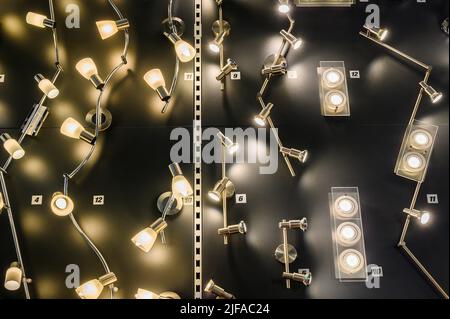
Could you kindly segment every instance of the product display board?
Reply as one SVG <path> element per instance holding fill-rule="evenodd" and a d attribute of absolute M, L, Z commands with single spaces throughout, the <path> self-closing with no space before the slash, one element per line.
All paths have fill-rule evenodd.
<path fill-rule="evenodd" d="M 448 158 L 449 41 L 441 25 L 448 16 L 448 1 L 361 1 L 191 0 L 54 1 L 38 0 L 2 0 L 0 7 L 0 165 L 12 158 L 2 174 L 4 181 L 0 194 L 0 299 L 86 298 L 100 287 L 98 298 L 186 299 L 197 298 L 340 299 L 443 298 L 448 292 L 449 247 Z M 78 173 L 67 177 L 85 158 L 95 144 L 93 154 Z M 46 120 L 35 135 L 29 118 L 39 118 Z M 30 132 L 18 147 L 13 142 L 21 137 L 24 121 Z M 85 127 L 81 131 L 71 122 L 60 128 L 71 117 Z M 27 15 L 28 11 L 46 15 L 46 20 Z M 95 63 L 95 73 L 90 63 L 78 64 L 89 56 Z M 287 2 L 290 10 L 287 14 L 280 7 Z M 103 112 L 97 124 L 95 120 L 96 110 Z M 370 27 L 367 23 L 376 21 L 381 25 Z M 43 91 L 47 98 L 39 105 Z"/>

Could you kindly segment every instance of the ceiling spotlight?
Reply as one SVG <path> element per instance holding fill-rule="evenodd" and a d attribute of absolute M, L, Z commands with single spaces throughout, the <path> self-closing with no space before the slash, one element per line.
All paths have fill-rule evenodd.
<path fill-rule="evenodd" d="M 19 263 L 17 262 L 13 262 L 8 269 L 5 276 L 5 281 L 4 286 L 7 290 L 11 291 L 15 291 L 19 289 L 21 285 L 22 279 L 23 274 Z"/>
<path fill-rule="evenodd" d="M 233 187 L 232 184 L 232 183 L 229 178 L 225 177 L 218 182 L 217 182 L 213 190 L 208 192 L 208 196 L 213 200 L 217 202 L 219 202 L 221 201 L 223 192 L 228 188 Z"/>
<path fill-rule="evenodd" d="M 310 271 L 306 271 L 303 273 L 291 273 L 283 272 L 283 276 L 282 274 L 283 279 L 287 279 L 303 283 L 306 286 L 310 286 L 312 281 L 312 274 Z"/>
<path fill-rule="evenodd" d="M 416 210 L 414 209 L 404 209 L 403 212 L 414 218 L 418 219 L 422 225 L 428 224 L 431 218 L 431 214 L 429 212 Z"/>
<path fill-rule="evenodd" d="M 295 37 L 293 34 L 285 30 L 282 30 L 280 33 L 282 36 L 294 49 L 295 50 L 299 49 L 302 45 L 303 44 L 303 40 L 300 38 Z"/>
<path fill-rule="evenodd" d="M 335 88 L 343 84 L 345 78 L 343 74 L 340 70 L 333 68 L 329 68 L 324 72 L 322 77 L 325 85 L 329 88 Z"/>
<path fill-rule="evenodd" d="M 301 229 L 302 231 L 306 231 L 308 228 L 308 222 L 307 218 L 304 218 L 300 220 L 297 220 L 283 221 L 279 223 L 279 227 L 280 229 L 284 228 L 291 229 Z"/>
<path fill-rule="evenodd" d="M 196 51 L 195 50 L 190 44 L 183 40 L 182 40 L 178 34 L 171 32 L 173 33 L 164 33 L 165 35 L 174 45 L 176 53 L 180 61 L 184 63 L 191 61 L 195 56 Z"/>
<path fill-rule="evenodd" d="M 350 196 L 345 195 L 338 198 L 336 200 L 334 204 L 334 210 L 336 214 L 338 217 L 345 218 L 350 218 L 354 216 L 358 213 L 359 209 L 356 199 Z"/>
<path fill-rule="evenodd" d="M 246 234 L 247 232 L 247 227 L 244 221 L 242 221 L 238 224 L 229 226 L 225 228 L 219 229 L 218 232 L 219 235 L 225 235 L 242 234 Z"/>
<path fill-rule="evenodd" d="M 411 134 L 410 140 L 411 146 L 412 146 L 416 149 L 421 150 L 425 150 L 431 147 L 433 143 L 433 138 L 431 134 L 427 131 L 423 129 L 416 129 L 418 130 L 414 130 Z"/>
<path fill-rule="evenodd" d="M 97 27 L 101 37 L 103 41 L 104 40 L 112 36 L 118 32 L 119 30 L 123 30 L 129 28 L 130 26 L 129 21 L 126 19 L 119 19 L 121 20 L 113 21 L 112 20 L 100 21 L 96 22 Z"/>
<path fill-rule="evenodd" d="M 96 136 L 85 129 L 79 122 L 74 119 L 69 117 L 63 123 L 60 129 L 60 133 L 68 137 L 75 139 L 80 139 L 92 145 L 95 144 L 96 140 Z"/>
<path fill-rule="evenodd" d="M 227 292 L 222 288 L 221 287 L 216 285 L 212 279 L 207 283 L 207 284 L 204 290 L 209 293 L 216 295 L 217 299 L 235 299 L 235 296 Z"/>
<path fill-rule="evenodd" d="M 104 287 L 112 284 L 118 280 L 115 274 L 111 272 L 97 279 L 93 279 L 75 289 L 80 298 L 85 299 L 98 299 Z"/>
<path fill-rule="evenodd" d="M 74 204 L 73 200 L 69 197 L 60 192 L 58 192 L 53 194 L 51 201 L 51 209 L 54 214 L 62 217 L 70 215 L 73 212 L 74 208 Z"/>
<path fill-rule="evenodd" d="M 374 27 L 370 27 L 366 25 L 363 27 L 369 31 L 367 32 L 369 32 L 377 37 L 380 41 L 384 41 L 387 37 L 389 32 L 387 29 Z"/>
<path fill-rule="evenodd" d="M 136 235 L 131 239 L 134 244 L 143 251 L 147 253 L 151 250 L 156 241 L 158 234 L 168 226 L 166 222 L 161 218 L 160 218 L 151 225 L 151 226 L 143 230 Z"/>
<path fill-rule="evenodd" d="M 95 88 L 101 90 L 104 86 L 104 82 L 98 74 L 98 71 L 96 66 L 94 62 L 91 58 L 85 58 L 81 60 L 76 64 L 76 68 L 79 73 L 93 84 Z"/>
<path fill-rule="evenodd" d="M 346 95 L 342 92 L 337 90 L 333 90 L 328 92 L 325 96 L 325 102 L 328 108 L 333 111 L 336 112 L 341 112 L 345 107 L 347 103 L 347 99 Z"/>
<path fill-rule="evenodd" d="M 232 154 L 236 153 L 239 149 L 239 144 L 233 142 L 230 138 L 226 137 L 223 133 L 219 132 L 217 135 L 217 136 L 221 142 L 224 147 L 227 148 L 229 153 Z"/>
<path fill-rule="evenodd" d="M 365 262 L 364 259 L 363 255 L 358 251 L 353 249 L 349 249 L 342 252 L 339 257 L 339 267 L 341 271 L 347 274 L 351 275 L 360 272 L 364 267 Z"/>
<path fill-rule="evenodd" d="M 279 0 L 279 4 L 280 2 L 278 9 L 280 13 L 286 14 L 290 12 L 290 5 L 289 0 Z"/>
<path fill-rule="evenodd" d="M 263 109 L 254 119 L 255 122 L 258 126 L 265 127 L 267 122 L 268 117 L 269 117 L 274 106 L 272 103 L 268 103 Z"/>
<path fill-rule="evenodd" d="M 443 94 L 441 92 L 437 92 L 434 88 L 429 85 L 424 81 L 420 82 L 420 85 L 430 98 L 432 102 L 433 103 L 437 103 L 443 98 Z"/>
<path fill-rule="evenodd" d="M 302 151 L 295 149 L 291 149 L 284 147 L 281 148 L 281 153 L 290 157 L 298 160 L 302 163 L 304 163 L 307 161 L 308 157 L 309 154 L 307 150 Z"/>
<path fill-rule="evenodd" d="M 406 153 L 403 159 L 404 167 L 405 170 L 410 172 L 412 173 L 416 173 L 422 171 L 425 167 L 427 163 L 426 159 L 423 155 L 415 152 L 408 152 L 410 153 Z"/>
<path fill-rule="evenodd" d="M 170 300 L 181 299 L 181 297 L 177 294 L 173 292 L 164 292 L 160 294 L 157 294 L 147 290 L 141 289 L 139 288 L 135 296 L 136 299 L 165 299 Z"/>
<path fill-rule="evenodd" d="M 183 173 L 179 164 L 177 163 L 171 163 L 173 164 L 169 165 L 169 169 L 173 177 L 172 182 L 172 192 L 177 196 L 187 197 L 192 195 L 193 194 L 193 190 L 191 185 L 183 174 Z"/>
<path fill-rule="evenodd" d="M 219 81 L 221 81 L 233 71 L 237 70 L 238 68 L 238 66 L 236 62 L 232 59 L 228 59 L 227 62 L 227 64 L 222 67 L 220 74 L 215 78 Z"/>
<path fill-rule="evenodd" d="M 155 90 L 162 101 L 168 101 L 171 97 L 166 87 L 165 81 L 162 73 L 160 69 L 153 69 L 149 71 L 144 75 L 144 79 L 149 86 L 154 90 Z"/>
<path fill-rule="evenodd" d="M 342 245 L 347 247 L 352 246 L 359 242 L 361 240 L 362 234 L 361 230 L 357 224 L 349 222 L 345 222 L 338 226 L 337 231 L 337 239 L 338 243 Z"/>
<path fill-rule="evenodd" d="M 52 99 L 56 98 L 59 94 L 59 91 L 55 86 L 50 80 L 45 78 L 42 74 L 38 74 L 34 77 L 38 85 L 39 89 L 49 98 Z"/>
<path fill-rule="evenodd" d="M 4 133 L 0 135 L 0 142 L 4 144 L 3 145 L 4 149 L 8 152 L 13 159 L 17 160 L 23 158 L 25 154 L 25 152 L 21 145 L 7 133 Z"/>
<path fill-rule="evenodd" d="M 26 22 L 31 25 L 33 25 L 37 27 L 44 28 L 46 27 L 53 28 L 55 27 L 55 21 L 47 18 L 45 15 L 43 15 L 31 12 L 28 12 L 26 16 Z"/>

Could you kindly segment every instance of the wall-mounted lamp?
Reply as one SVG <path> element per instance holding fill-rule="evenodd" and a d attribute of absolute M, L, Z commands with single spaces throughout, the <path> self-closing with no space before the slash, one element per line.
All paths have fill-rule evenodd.
<path fill-rule="evenodd" d="M 274 106 L 272 103 L 268 103 L 265 106 L 258 115 L 255 116 L 254 121 L 258 126 L 265 127 L 267 124 L 267 120 L 270 115 L 272 110 Z"/>
<path fill-rule="evenodd" d="M 386 39 L 389 33 L 388 29 L 383 28 L 371 27 L 366 25 L 362 26 L 367 30 L 368 35 L 374 35 L 378 40 L 383 41 Z"/>
<path fill-rule="evenodd" d="M 73 200 L 69 197 L 60 192 L 55 192 L 52 197 L 50 206 L 52 211 L 55 215 L 63 217 L 66 216 L 70 215 L 73 211 L 75 207 Z"/>
<path fill-rule="evenodd" d="M 174 32 L 170 33 L 164 33 L 164 34 L 171 42 L 174 46 L 177 55 L 180 61 L 184 63 L 191 61 L 195 56 L 196 51 L 195 50 L 190 44 L 185 41 L 181 39 L 180 35 Z"/>
<path fill-rule="evenodd" d="M 232 72 L 237 70 L 238 68 L 238 66 L 236 62 L 232 59 L 228 59 L 227 62 L 227 64 L 222 67 L 221 66 L 221 71 L 219 75 L 215 78 L 219 81 L 221 81 Z"/>
<path fill-rule="evenodd" d="M 289 13 L 291 9 L 290 4 L 290 0 L 279 0 L 279 4 L 278 8 L 279 12 L 285 14 Z"/>
<path fill-rule="evenodd" d="M 280 151 L 281 153 L 290 157 L 296 159 L 301 163 L 305 163 L 307 161 L 309 154 L 310 153 L 306 150 L 302 151 L 295 149 L 291 149 L 284 147 L 282 147 Z"/>
<path fill-rule="evenodd" d="M 117 282 L 117 276 L 111 272 L 99 278 L 91 280 L 80 286 L 76 288 L 76 292 L 80 298 L 85 299 L 98 299 L 105 286 L 107 286 Z"/>
<path fill-rule="evenodd" d="M 28 12 L 26 16 L 26 22 L 31 25 L 42 28 L 48 27 L 49 28 L 54 28 L 56 24 L 55 21 L 48 18 L 44 15 L 39 14 L 32 12 Z"/>
<path fill-rule="evenodd" d="M 3 145 L 4 148 L 11 157 L 15 160 L 21 159 L 25 156 L 25 152 L 21 145 L 19 144 L 17 140 L 13 139 L 8 133 L 4 133 L 0 135 L 0 141 Z"/>
<path fill-rule="evenodd" d="M 298 273 L 289 273 L 283 272 L 283 276 L 282 274 L 283 279 L 295 281 L 300 282 L 304 285 L 306 286 L 310 286 L 312 282 L 312 273 L 309 271 L 305 270 L 304 272 Z"/>
<path fill-rule="evenodd" d="M 109 20 L 101 21 L 97 21 L 96 24 L 102 40 L 104 40 L 116 34 L 118 31 L 128 29 L 130 26 L 129 21 L 126 19 L 122 19 L 115 21 Z"/>
<path fill-rule="evenodd" d="M 235 187 L 231 180 L 227 177 L 225 177 L 218 181 L 212 190 L 208 192 L 208 196 L 214 201 L 216 202 L 220 202 L 223 197 L 223 193 L 225 192 L 225 194 L 226 198 L 230 198 L 234 195 L 235 191 Z"/>
<path fill-rule="evenodd" d="M 85 129 L 79 122 L 74 119 L 69 117 L 63 123 L 60 129 L 60 133 L 68 137 L 75 139 L 79 139 L 84 141 L 92 145 L 95 144 L 96 140 L 96 136 Z"/>
<path fill-rule="evenodd" d="M 299 229 L 305 232 L 308 228 L 308 223 L 307 218 L 304 218 L 300 220 L 289 220 L 291 221 L 283 220 L 281 221 L 278 226 L 282 231 L 283 237 L 283 243 L 278 246 L 275 251 L 275 259 L 286 266 L 282 276 L 286 281 L 286 286 L 289 290 L 291 287 L 291 280 L 293 279 L 290 273 L 290 264 L 296 260 L 298 255 L 295 247 L 289 244 L 288 239 L 288 229 L 294 230 Z"/>
<path fill-rule="evenodd" d="M 442 100 L 443 96 L 443 93 L 439 92 L 436 91 L 433 87 L 429 85 L 424 81 L 423 81 L 419 83 L 426 93 L 430 98 L 432 102 L 433 103 L 437 103 Z"/>
<path fill-rule="evenodd" d="M 214 283 L 214 282 L 211 278 L 205 287 L 204 291 L 215 295 L 216 297 L 216 299 L 236 299 L 235 296 L 227 292 L 222 288 Z"/>
<path fill-rule="evenodd" d="M 421 224 L 424 225 L 428 224 L 431 218 L 431 214 L 429 212 L 416 210 L 417 209 L 408 209 L 406 208 L 402 211 L 406 214 L 420 221 Z"/>
<path fill-rule="evenodd" d="M 168 225 L 163 218 L 160 218 L 154 222 L 150 227 L 146 228 L 140 232 L 131 239 L 134 244 L 143 251 L 147 253 L 151 250 L 156 241 L 158 234 L 165 229 Z"/>
<path fill-rule="evenodd" d="M 23 274 L 22 271 L 20 264 L 17 262 L 13 262 L 7 270 L 6 272 L 4 286 L 7 290 L 11 291 L 15 291 L 19 289 L 21 286 Z"/>
<path fill-rule="evenodd" d="M 103 89 L 105 83 L 99 75 L 98 72 L 96 65 L 92 59 L 90 58 L 84 58 L 77 63 L 76 66 L 77 71 L 86 79 L 90 81 L 95 88 L 100 90 Z"/>
<path fill-rule="evenodd" d="M 50 80 L 46 78 L 41 74 L 37 74 L 34 78 L 38 84 L 39 89 L 49 98 L 52 99 L 56 98 L 59 95 L 59 91 L 56 87 Z"/>
<path fill-rule="evenodd" d="M 157 299 L 176 300 L 181 299 L 181 298 L 177 293 L 173 292 L 162 292 L 161 294 L 157 294 L 153 292 L 139 288 L 135 296 L 136 299 Z"/>
<path fill-rule="evenodd" d="M 152 89 L 156 91 L 159 97 L 162 101 L 168 101 L 171 97 L 166 87 L 165 81 L 162 73 L 160 69 L 153 69 L 149 71 L 143 77 L 145 81 Z"/>
<path fill-rule="evenodd" d="M 300 38 L 296 37 L 291 33 L 283 29 L 283 30 L 280 31 L 281 36 L 291 45 L 294 50 L 295 50 L 299 49 L 302 45 L 303 44 L 303 40 Z"/>

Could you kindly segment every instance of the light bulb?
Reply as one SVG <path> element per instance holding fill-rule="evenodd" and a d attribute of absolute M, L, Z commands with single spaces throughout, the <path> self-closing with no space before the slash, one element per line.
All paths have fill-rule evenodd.
<path fill-rule="evenodd" d="M 45 28 L 48 21 L 49 22 L 51 21 L 44 15 L 38 14 L 33 12 L 28 12 L 26 16 L 26 23 L 40 28 Z"/>
<path fill-rule="evenodd" d="M 104 288 L 102 284 L 98 279 L 94 279 L 94 280 L 89 281 L 86 283 L 75 289 L 80 298 L 85 299 L 98 299 L 98 298 L 103 290 L 103 288 Z"/>
<path fill-rule="evenodd" d="M 84 58 L 77 63 L 76 66 L 77 71 L 84 77 L 89 80 L 94 76 L 98 74 L 98 71 L 96 66 L 94 62 L 91 58 Z"/>
<path fill-rule="evenodd" d="M 35 80 L 37 81 L 39 89 L 49 98 L 52 99 L 56 98 L 59 94 L 59 91 L 55 86 L 50 80 L 45 78 L 42 74 L 39 74 L 35 76 Z"/>
<path fill-rule="evenodd" d="M 407 153 L 404 158 L 405 165 L 405 169 L 411 172 L 418 172 L 422 170 L 425 166 L 426 162 L 426 160 L 421 154 L 417 153 Z"/>
<path fill-rule="evenodd" d="M 181 62 L 185 63 L 191 61 L 195 56 L 195 50 L 190 44 L 185 41 L 180 39 L 174 44 L 176 53 Z"/>
<path fill-rule="evenodd" d="M 427 212 L 423 212 L 420 219 L 421 224 L 426 225 L 424 224 L 428 224 L 428 222 L 429 222 L 431 218 L 431 214 Z"/>
<path fill-rule="evenodd" d="M 345 261 L 349 267 L 354 268 L 358 267 L 361 261 L 360 261 L 359 257 L 355 254 L 349 254 L 345 257 Z"/>
<path fill-rule="evenodd" d="M 355 216 L 358 211 L 359 210 L 357 201 L 353 198 L 353 197 L 345 195 L 340 197 L 335 200 L 334 206 L 334 210 L 338 217 L 345 218 L 349 218 Z"/>
<path fill-rule="evenodd" d="M 208 195 L 213 201 L 218 202 L 221 200 L 220 194 L 218 192 L 214 191 L 210 191 L 209 190 Z"/>
<path fill-rule="evenodd" d="M 81 135 L 85 130 L 84 128 L 79 122 L 72 118 L 67 118 L 64 122 L 61 127 L 60 132 L 64 135 L 74 139 L 79 139 Z"/>
<path fill-rule="evenodd" d="M 115 21 L 109 20 L 105 20 L 107 21 L 100 21 L 96 22 L 97 27 L 101 37 L 103 41 L 104 40 L 112 36 L 118 32 L 119 30 Z"/>
<path fill-rule="evenodd" d="M 160 297 L 159 295 L 147 290 L 141 289 L 139 288 L 135 296 L 136 299 L 160 299 Z"/>
<path fill-rule="evenodd" d="M 257 125 L 262 127 L 266 126 L 266 122 L 264 120 L 261 116 L 257 115 L 258 116 L 255 116 L 254 120 Z"/>
<path fill-rule="evenodd" d="M 389 32 L 388 29 L 380 29 L 378 32 L 378 36 L 380 40 L 380 41 L 384 41 L 387 37 Z"/>
<path fill-rule="evenodd" d="M 215 43 L 214 41 L 209 44 L 209 49 L 214 53 L 219 53 L 220 51 L 220 46 Z"/>
<path fill-rule="evenodd" d="M 149 71 L 144 75 L 144 79 L 150 87 L 154 90 L 156 90 L 161 87 L 165 87 L 165 81 L 162 73 L 160 69 L 153 69 Z"/>
<path fill-rule="evenodd" d="M 190 184 L 186 178 L 182 175 L 179 175 L 172 178 L 172 192 L 176 195 L 181 195 L 182 197 L 186 197 L 191 195 L 193 194 L 193 190 Z"/>
<path fill-rule="evenodd" d="M 152 248 L 156 241 L 157 236 L 157 232 L 150 228 L 146 228 L 140 232 L 132 238 L 132 242 L 139 248 L 145 252 L 148 253 Z"/>
<path fill-rule="evenodd" d="M 63 217 L 69 215 L 73 212 L 74 208 L 74 204 L 73 200 L 69 197 L 63 194 L 63 193 L 58 192 L 54 194 L 53 193 L 50 206 L 52 211 L 55 215 Z"/>
<path fill-rule="evenodd" d="M 361 230 L 357 224 L 350 222 L 345 222 L 347 223 L 342 223 L 337 229 L 337 239 L 338 243 L 344 246 L 352 246 L 356 244 L 361 238 Z"/>
<path fill-rule="evenodd" d="M 289 12 L 290 10 L 290 6 L 287 4 L 280 4 L 278 8 L 279 12 L 285 14 Z"/>
<path fill-rule="evenodd" d="M 17 140 L 13 139 L 9 134 L 5 133 L 0 135 L 0 141 L 3 142 L 3 146 L 4 148 L 14 160 L 17 160 L 22 158 L 25 156 L 25 152 L 21 145 L 19 144 Z"/>
<path fill-rule="evenodd" d="M 411 139 L 410 141 L 412 146 L 417 149 L 421 150 L 428 149 L 431 145 L 433 141 L 433 139 L 431 135 L 428 131 L 420 129 L 416 130 L 411 133 Z"/>
<path fill-rule="evenodd" d="M 363 270 L 365 262 L 364 261 L 364 256 L 358 251 L 354 249 L 349 249 L 342 252 L 339 257 L 339 269 L 343 272 L 351 275 Z"/>
<path fill-rule="evenodd" d="M 16 262 L 11 264 L 10 268 L 8 268 L 7 273 L 6 271 L 4 286 L 7 290 L 11 291 L 15 291 L 19 289 L 21 285 L 22 279 L 23 274 L 19 264 Z"/>
<path fill-rule="evenodd" d="M 330 88 L 335 88 L 339 86 L 343 83 L 344 79 L 344 76 L 341 71 L 332 68 L 327 70 L 323 73 L 323 78 L 326 86 Z"/>

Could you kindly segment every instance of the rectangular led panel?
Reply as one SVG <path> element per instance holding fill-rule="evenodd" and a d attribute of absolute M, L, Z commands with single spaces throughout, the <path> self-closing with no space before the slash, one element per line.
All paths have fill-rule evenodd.
<path fill-rule="evenodd" d="M 297 6 L 302 7 L 308 6 L 309 7 L 349 7 L 355 4 L 355 0 L 294 0 L 294 2 Z"/>
<path fill-rule="evenodd" d="M 395 169 L 395 173 L 399 176 L 418 182 L 423 182 L 425 178 L 438 131 L 438 127 L 433 125 L 426 124 L 415 120 L 412 125 L 409 126 L 406 132 L 397 161 Z"/>
<path fill-rule="evenodd" d="M 355 282 L 366 281 L 367 277 L 367 262 L 365 250 L 364 236 L 359 191 L 357 187 L 333 187 L 329 196 L 329 202 L 331 221 L 334 258 L 336 279 L 342 282 Z"/>
<path fill-rule="evenodd" d="M 345 63 L 341 61 L 335 62 L 329 62 L 321 61 L 318 70 L 321 107 L 321 115 L 328 117 L 346 117 L 351 116 L 346 74 Z"/>

